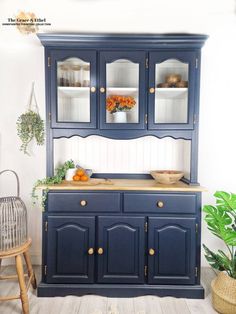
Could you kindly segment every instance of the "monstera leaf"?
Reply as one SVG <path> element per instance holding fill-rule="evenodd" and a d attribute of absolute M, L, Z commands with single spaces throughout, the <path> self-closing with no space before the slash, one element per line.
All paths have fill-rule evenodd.
<path fill-rule="evenodd" d="M 226 271 L 229 276 L 236 279 L 236 194 L 221 191 L 217 191 L 214 195 L 216 198 L 216 206 L 209 205 L 205 205 L 202 210 L 206 213 L 205 220 L 210 231 L 219 238 L 224 241 L 227 247 L 228 254 L 219 249 L 217 253 L 212 252 L 206 245 L 203 245 L 205 252 L 205 256 L 210 265 L 214 268 L 221 271 Z"/>
<path fill-rule="evenodd" d="M 213 195 L 216 197 L 216 201 L 217 207 L 221 207 L 223 209 L 227 211 L 234 211 L 236 214 L 236 194 L 230 193 L 230 194 L 226 192 L 222 191 L 218 191 Z"/>
<path fill-rule="evenodd" d="M 208 228 L 212 233 L 221 239 L 228 245 L 232 246 L 236 246 L 236 232 L 233 227 L 233 219 L 228 212 L 224 210 L 223 206 L 219 206 L 215 207 L 210 205 L 207 205 L 203 207 L 203 211 L 206 213 L 205 220 L 207 222 Z"/>
<path fill-rule="evenodd" d="M 236 258 L 234 257 L 232 261 L 223 251 L 219 250 L 218 251 L 217 253 L 212 252 L 207 246 L 203 244 L 203 247 L 205 251 L 205 256 L 211 267 L 220 271 L 226 271 L 230 277 L 235 278 L 236 278 L 236 271 L 235 267 L 236 263 Z"/>
<path fill-rule="evenodd" d="M 226 256 L 224 252 L 221 251 L 221 254 L 217 254 L 211 251 L 207 246 L 203 244 L 203 247 L 205 251 L 205 256 L 210 265 L 215 269 L 222 271 L 227 270 L 225 271 L 230 271 L 230 263 L 231 263 L 230 259 Z"/>

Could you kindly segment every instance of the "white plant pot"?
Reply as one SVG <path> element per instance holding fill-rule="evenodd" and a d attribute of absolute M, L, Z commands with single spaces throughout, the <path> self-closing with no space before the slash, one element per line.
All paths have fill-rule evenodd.
<path fill-rule="evenodd" d="M 113 122 L 116 123 L 127 123 L 127 112 L 121 111 L 113 113 Z"/>
<path fill-rule="evenodd" d="M 74 176 L 77 170 L 77 168 L 73 168 L 69 169 L 66 171 L 65 180 L 69 181 L 73 180 L 73 176 Z"/>

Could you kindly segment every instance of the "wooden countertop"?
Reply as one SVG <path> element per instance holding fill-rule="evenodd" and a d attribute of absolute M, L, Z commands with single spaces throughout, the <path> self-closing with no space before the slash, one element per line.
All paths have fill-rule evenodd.
<path fill-rule="evenodd" d="M 81 182 L 65 181 L 62 183 L 48 186 L 49 190 L 111 190 L 130 191 L 134 190 L 141 191 L 174 191 L 179 192 L 177 191 L 184 192 L 201 192 L 208 191 L 204 187 L 198 186 L 191 186 L 187 184 L 180 181 L 175 184 L 168 185 L 160 184 L 156 183 L 154 179 L 145 179 L 147 180 L 141 179 L 97 179 L 93 178 L 86 182 Z M 48 187 L 41 185 L 43 186 L 39 186 L 39 189 L 45 189 Z"/>

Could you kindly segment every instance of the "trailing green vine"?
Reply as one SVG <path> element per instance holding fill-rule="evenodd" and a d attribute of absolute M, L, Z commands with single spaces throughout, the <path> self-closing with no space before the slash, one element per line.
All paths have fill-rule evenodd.
<path fill-rule="evenodd" d="M 74 164 L 73 160 L 68 160 L 62 165 L 56 168 L 55 173 L 55 175 L 51 177 L 47 177 L 43 179 L 39 180 L 36 181 L 33 187 L 31 195 L 34 205 L 39 199 L 39 197 L 37 193 L 37 188 L 42 185 L 46 186 L 44 190 L 43 194 L 41 197 L 41 203 L 43 210 L 45 207 L 47 196 L 47 194 L 49 190 L 48 186 L 50 185 L 59 184 L 64 180 L 66 173 L 67 170 L 71 168 L 75 168 L 75 164 Z"/>
<path fill-rule="evenodd" d="M 17 134 L 20 138 L 22 142 L 21 147 L 20 145 L 20 150 L 24 152 L 25 154 L 30 155 L 28 151 L 27 150 L 28 144 L 35 138 L 37 145 L 43 145 L 44 143 L 44 134 L 45 136 L 44 127 L 44 122 L 41 118 L 38 112 L 35 112 L 30 109 L 29 110 L 21 115 L 20 116 L 17 120 L 16 125 L 17 123 Z"/>

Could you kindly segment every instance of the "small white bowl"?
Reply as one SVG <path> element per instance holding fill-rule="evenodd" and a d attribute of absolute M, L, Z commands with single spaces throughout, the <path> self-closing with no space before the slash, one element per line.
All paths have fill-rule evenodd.
<path fill-rule="evenodd" d="M 177 182 L 184 176 L 184 172 L 172 170 L 152 170 L 154 171 L 150 171 L 151 176 L 155 179 L 156 182 L 163 184 L 173 184 Z"/>
<path fill-rule="evenodd" d="M 65 180 L 70 181 L 74 180 L 73 179 L 73 175 L 74 176 L 77 170 L 77 168 L 71 168 L 66 171 Z"/>

